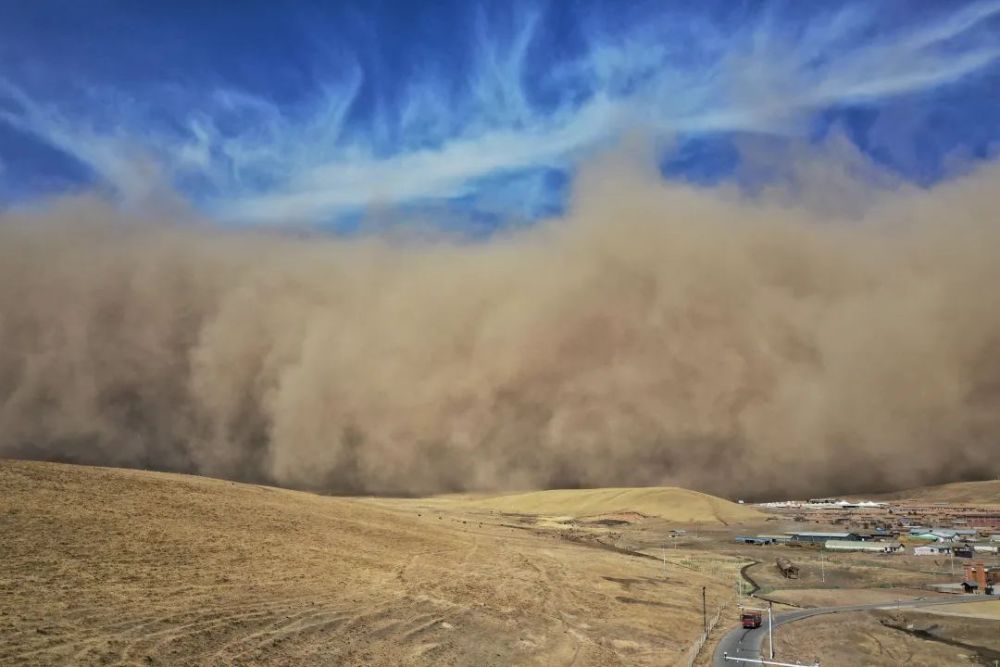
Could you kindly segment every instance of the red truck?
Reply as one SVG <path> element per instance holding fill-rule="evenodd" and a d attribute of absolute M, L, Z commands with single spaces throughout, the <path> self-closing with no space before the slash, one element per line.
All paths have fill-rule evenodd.
<path fill-rule="evenodd" d="M 743 628 L 750 629 L 759 628 L 762 623 L 762 616 L 761 612 L 751 611 L 743 612 L 741 618 Z"/>

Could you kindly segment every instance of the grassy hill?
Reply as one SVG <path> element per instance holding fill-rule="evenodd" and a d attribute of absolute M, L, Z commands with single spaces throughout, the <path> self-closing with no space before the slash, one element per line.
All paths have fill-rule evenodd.
<path fill-rule="evenodd" d="M 1000 480 L 952 483 L 941 485 L 908 489 L 878 496 L 887 499 L 901 499 L 925 502 L 937 502 L 1000 505 Z"/>
<path fill-rule="evenodd" d="M 672 664 L 687 650 L 700 629 L 701 586 L 716 602 L 728 596 L 731 578 L 531 534 L 463 514 L 402 511 L 362 501 L 190 476 L 0 459 L 0 665 L 314 665 L 573 664 L 577 665 Z M 588 511 L 624 506 L 650 510 L 652 505 L 618 502 L 592 491 L 577 500 Z"/>
<path fill-rule="evenodd" d="M 560 515 L 581 517 L 622 512 L 634 512 L 684 523 L 736 523 L 763 520 L 766 516 L 749 506 L 734 503 L 714 496 L 675 487 L 646 487 L 642 488 L 617 488 L 549 490 L 481 497 L 452 497 L 444 500 L 456 505 L 514 513 Z"/>

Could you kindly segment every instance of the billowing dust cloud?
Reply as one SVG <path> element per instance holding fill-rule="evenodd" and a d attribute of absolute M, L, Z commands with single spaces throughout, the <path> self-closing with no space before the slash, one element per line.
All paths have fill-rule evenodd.
<path fill-rule="evenodd" d="M 998 474 L 1000 425 L 1000 171 L 995 164 L 929 190 L 901 187 L 866 206 L 863 217 L 840 218 L 835 205 L 871 195 L 862 184 L 825 185 L 812 206 L 777 191 L 755 195 L 663 183 L 612 165 L 583 174 L 567 216 L 487 241 L 412 240 L 371 236 L 354 239 L 224 230 L 205 224 L 135 218 L 91 198 L 65 200 L 31 213 L 8 213 L 0 224 L 0 455 L 176 470 L 341 492 L 424 493 L 468 489 L 673 484 L 754 498 L 879 489 Z"/>

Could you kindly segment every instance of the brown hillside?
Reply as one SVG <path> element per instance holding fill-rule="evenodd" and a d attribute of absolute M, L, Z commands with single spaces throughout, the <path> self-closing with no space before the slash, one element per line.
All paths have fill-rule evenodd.
<path fill-rule="evenodd" d="M 993 505 L 1000 505 L 1000 479 L 987 481 L 952 483 L 934 486 L 908 489 L 879 496 L 888 499 L 911 500 L 925 502 L 940 502 Z"/>
<path fill-rule="evenodd" d="M 445 502 L 463 507 L 489 509 L 515 513 L 586 516 L 618 512 L 636 512 L 649 516 L 655 516 L 671 521 L 689 523 L 727 524 L 732 523 L 762 521 L 767 516 L 750 506 L 731 502 L 711 495 L 674 487 L 640 487 L 636 488 L 615 488 L 548 490 L 474 498 L 456 497 L 441 499 Z"/>
<path fill-rule="evenodd" d="M 231 665 L 339 665 L 674 664 L 694 639 L 700 627 L 701 586 L 707 584 L 710 602 L 728 596 L 731 579 L 642 558 L 476 521 L 445 512 L 401 512 L 365 502 L 180 475 L 0 460 L 0 665 L 56 664 Z"/>

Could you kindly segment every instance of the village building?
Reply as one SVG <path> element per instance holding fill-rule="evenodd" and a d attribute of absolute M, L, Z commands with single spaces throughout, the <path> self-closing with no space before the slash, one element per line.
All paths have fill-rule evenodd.
<path fill-rule="evenodd" d="M 949 555 L 951 552 L 951 547 L 946 545 L 934 544 L 935 545 L 915 546 L 913 552 L 915 556 L 930 556 Z"/>
<path fill-rule="evenodd" d="M 829 540 L 825 544 L 825 548 L 829 550 L 838 551 L 868 552 L 879 553 L 894 553 L 902 550 L 902 545 L 898 542 L 876 541 Z"/>
<path fill-rule="evenodd" d="M 848 541 L 860 541 L 860 537 L 857 533 L 849 532 L 799 532 L 791 533 L 791 542 L 799 542 L 823 544 L 829 541 L 839 540 Z"/>

